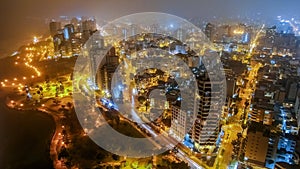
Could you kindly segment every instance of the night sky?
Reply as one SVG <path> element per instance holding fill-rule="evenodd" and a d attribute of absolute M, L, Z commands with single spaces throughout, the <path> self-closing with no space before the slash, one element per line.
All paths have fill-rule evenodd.
<path fill-rule="evenodd" d="M 300 18 L 300 0 L 85 0 L 1 0 L 0 5 L 0 18 L 1 22 L 0 41 L 0 57 L 6 52 L 15 49 L 37 33 L 38 35 L 47 33 L 48 29 L 48 25 L 45 25 L 45 18 L 57 18 L 62 15 L 69 16 L 95 16 L 98 20 L 101 19 L 109 20 L 117 18 L 121 16 L 138 12 L 163 12 L 173 14 L 187 19 L 197 17 L 205 19 L 209 19 L 215 17 L 229 18 L 232 17 L 236 18 L 237 16 L 246 17 L 260 18 L 263 20 L 275 19 L 279 15 L 286 17 L 291 17 Z"/>

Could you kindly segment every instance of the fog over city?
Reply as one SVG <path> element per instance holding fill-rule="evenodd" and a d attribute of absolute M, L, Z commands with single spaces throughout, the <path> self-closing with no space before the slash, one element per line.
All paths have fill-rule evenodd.
<path fill-rule="evenodd" d="M 275 0 L 249 0 L 245 1 L 233 0 L 219 1 L 221 0 L 200 0 L 202 1 L 192 0 L 183 1 L 177 0 L 155 1 L 139 0 L 122 1 L 114 0 L 107 1 L 99 0 L 91 0 L 87 1 L 77 0 L 69 0 L 65 1 L 55 0 L 48 1 L 32 0 L 5 0 L 1 2 L 0 9 L 0 19 L 2 23 L 0 35 L 0 56 L 7 55 L 23 43 L 30 39 L 36 34 L 48 34 L 47 29 L 48 25 L 45 23 L 47 18 L 49 19 L 61 16 L 95 16 L 98 20 L 111 20 L 121 16 L 139 12 L 163 12 L 173 14 L 187 19 L 194 18 L 199 18 L 205 20 L 216 18 L 253 18 L 265 21 L 269 19 L 274 19 L 278 16 L 282 16 L 291 18 L 300 14 L 298 7 L 300 6 L 300 1 L 296 0 L 291 0 L 287 1 L 281 0 L 273 1 Z"/>

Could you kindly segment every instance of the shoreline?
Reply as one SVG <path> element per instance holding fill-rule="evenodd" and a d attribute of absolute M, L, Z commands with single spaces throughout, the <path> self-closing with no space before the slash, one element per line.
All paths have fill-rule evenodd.
<path fill-rule="evenodd" d="M 0 100 L 5 101 L 1 103 L 0 108 L 4 110 L 4 112 L 1 112 L 1 116 L 3 116 L 6 118 L 12 118 L 16 121 L 12 121 L 17 125 L 23 122 L 19 120 L 21 120 L 25 121 L 24 118 L 25 117 L 30 117 L 30 120 L 35 119 L 33 120 L 39 119 L 37 120 L 45 121 L 50 124 L 42 127 L 49 129 L 52 131 L 47 131 L 47 133 L 40 133 L 45 135 L 43 139 L 41 138 L 37 140 L 33 140 L 38 142 L 39 144 L 35 146 L 32 147 L 36 149 L 36 150 L 30 153 L 34 154 L 39 153 L 44 157 L 43 162 L 45 162 L 49 160 L 53 165 L 53 161 L 54 161 L 51 157 L 50 153 L 51 147 L 53 143 L 52 140 L 56 132 L 56 122 L 54 118 L 50 113 L 46 113 L 37 109 L 28 109 L 20 110 L 13 108 L 9 107 L 7 104 L 7 98 L 11 94 L 12 90 L 6 88 L 7 90 L 0 89 Z M 40 161 L 29 160 L 19 161 L 17 156 L 15 160 L 13 156 L 12 155 L 12 159 L 7 158 L 13 162 L 14 160 L 14 164 L 6 164 L 7 166 L 5 167 L 10 167 L 15 168 L 10 165 L 12 165 L 16 167 L 18 167 L 18 165 L 29 165 L 32 169 L 31 165 L 36 165 L 40 166 L 44 164 L 37 163 Z M 17 136 L 5 135 L 4 133 L 4 137 L 9 139 L 11 137 L 15 137 Z M 19 145 L 9 145 L 7 146 L 11 148 L 16 146 L 17 147 L 21 145 L 21 141 Z M 35 125 L 31 126 L 25 126 L 30 129 L 39 124 L 32 123 Z M 28 133 L 24 133 L 23 134 L 22 132 L 17 134 L 21 135 L 27 135 Z M 39 157 L 34 156 L 30 157 L 27 158 L 41 158 L 43 157 Z M 28 141 L 28 140 L 27 136 L 24 140 L 19 140 L 22 141 Z M 18 140 L 11 140 L 7 144 L 14 141 L 18 142 Z M 43 150 L 38 149 L 37 147 L 44 147 Z M 2 124 L 6 128 L 9 124 Z M 0 151 L 4 154 L 5 153 L 4 149 Z M 47 168 L 54 168 L 54 166 L 52 165 Z M 40 130 L 36 131 L 33 132 L 39 132 Z M 28 116 L 28 113 L 30 113 L 30 116 Z M 50 164 L 46 164 L 47 167 Z M 0 165 L 5 165 L 4 163 Z M 24 124 L 27 125 L 24 121 Z M 40 123 L 40 121 L 36 122 Z M 11 114 L 8 113 L 13 113 Z M 36 139 L 38 138 L 33 138 Z M 5 152 L 8 153 L 10 152 Z"/>
<path fill-rule="evenodd" d="M 54 127 L 55 127 L 51 134 L 51 135 L 47 141 L 48 149 L 47 148 L 48 155 L 51 160 L 53 165 L 51 166 L 55 169 L 66 169 L 66 168 L 63 164 L 58 158 L 58 153 L 60 149 L 62 146 L 60 140 L 61 134 L 64 128 L 61 126 L 63 126 L 60 121 L 61 117 L 57 112 L 57 111 L 50 109 L 46 107 L 23 108 L 22 109 L 9 106 L 9 95 L 14 91 L 11 91 L 6 93 L 5 100 L 6 98 L 5 104 L 6 108 L 11 110 L 20 111 L 18 112 L 22 113 L 25 111 L 34 111 L 38 116 L 49 117 L 50 117 L 52 122 L 54 123 Z"/>

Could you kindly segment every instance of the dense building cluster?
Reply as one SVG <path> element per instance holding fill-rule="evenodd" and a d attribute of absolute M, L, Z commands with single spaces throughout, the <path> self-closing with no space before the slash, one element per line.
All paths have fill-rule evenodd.
<path fill-rule="evenodd" d="M 62 19 L 59 21 L 51 20 L 49 24 L 50 29 L 50 33 L 53 38 L 54 48 L 54 55 L 57 57 L 66 57 L 77 56 L 81 53 L 81 48 L 83 45 L 88 39 L 97 29 L 96 24 L 96 20 L 93 18 L 85 18 L 87 17 L 77 18 L 75 17 L 71 19 L 72 20 L 66 18 Z"/>
<path fill-rule="evenodd" d="M 300 93 L 299 78 L 299 65 L 300 51 L 299 44 L 300 40 L 298 36 L 294 25 L 287 21 L 282 20 L 275 26 L 267 27 L 263 26 L 261 27 L 249 26 L 245 24 L 215 24 L 209 23 L 205 26 L 204 31 L 207 36 L 215 45 L 220 52 L 225 69 L 227 84 L 227 100 L 222 117 L 229 123 L 236 120 L 231 118 L 237 116 L 242 110 L 242 120 L 248 119 L 242 124 L 243 130 L 238 138 L 233 143 L 235 149 L 232 158 L 241 161 L 240 166 L 254 166 L 272 168 L 299 164 L 299 152 L 296 151 L 299 131 L 299 97 Z M 252 79 L 246 76 L 253 68 L 251 64 L 256 65 L 260 64 L 257 75 Z M 251 95 L 245 100 L 243 109 L 239 111 L 239 99 L 243 98 L 248 89 Z"/>
<path fill-rule="evenodd" d="M 138 34 L 142 28 L 136 25 L 122 26 L 113 25 L 111 29 L 105 28 L 113 36 L 104 38 L 102 33 L 95 33 L 92 41 L 88 42 L 85 48 L 88 52 L 90 70 L 93 76 L 88 77 L 89 86 L 100 93 L 101 97 L 111 99 L 112 95 L 117 96 L 117 101 L 132 101 L 131 97 L 122 92 L 124 88 L 136 94 L 137 98 L 132 102 L 138 102 L 139 113 L 151 117 L 151 105 L 156 103 L 148 96 L 155 87 L 167 95 L 167 102 L 163 104 L 166 112 L 160 120 L 170 117 L 170 125 L 156 125 L 167 130 L 170 136 L 179 141 L 203 159 L 209 166 L 214 167 L 218 166 L 222 163 L 229 165 L 238 165 L 242 167 L 253 166 L 271 168 L 278 166 L 299 165 L 299 155 L 297 149 L 300 121 L 300 86 L 299 82 L 300 70 L 299 64 L 300 52 L 300 40 L 290 28 L 257 26 L 242 24 L 216 24 L 208 23 L 204 29 L 204 33 L 211 42 L 212 47 L 221 59 L 226 78 L 211 78 L 223 74 L 217 69 L 209 69 L 215 71 L 209 72 L 202 60 L 206 57 L 203 53 L 197 53 L 192 50 L 197 45 L 199 37 L 189 34 L 192 30 L 177 29 L 172 32 L 173 38 L 156 33 L 159 26 L 153 25 L 147 28 L 154 33 L 144 34 Z M 198 99 L 191 112 L 180 109 L 181 96 L 177 84 L 173 83 L 172 78 L 179 77 L 187 73 L 181 70 L 173 71 L 170 75 L 154 69 L 149 69 L 142 73 L 137 71 L 147 67 L 152 62 L 138 62 L 127 59 L 146 58 L 152 53 L 147 51 L 148 48 L 165 50 L 169 54 L 179 57 L 186 63 L 196 80 L 198 93 L 194 93 Z M 61 57 L 77 55 L 82 45 L 96 29 L 94 20 L 78 20 L 76 18 L 62 28 L 60 22 L 51 22 L 50 27 L 53 38 L 55 54 Z M 126 62 L 126 69 L 121 67 L 121 74 L 115 74 L 120 64 Z M 192 113 L 195 117 L 195 123 L 191 126 L 188 120 Z M 116 83 L 113 76 L 117 76 L 117 89 L 113 88 L 112 82 Z M 175 61 L 166 66 L 181 67 Z M 225 152 L 230 153 L 229 158 L 222 156 Z M 211 60 L 210 66 L 216 64 L 217 60 Z M 122 81 L 118 81 L 122 76 L 127 78 Z M 225 99 L 224 105 L 214 103 L 221 102 Z M 225 157 L 228 161 L 219 162 Z M 226 79 L 226 91 L 222 90 L 225 86 Z M 159 63 L 155 66 L 165 66 Z M 108 47 L 107 44 L 114 44 Z"/>

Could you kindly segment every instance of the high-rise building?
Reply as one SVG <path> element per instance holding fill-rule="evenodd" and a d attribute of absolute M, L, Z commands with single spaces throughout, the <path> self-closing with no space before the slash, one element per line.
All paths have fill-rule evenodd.
<path fill-rule="evenodd" d="M 294 82 L 290 84 L 289 89 L 288 95 L 287 99 L 293 101 L 295 101 L 297 94 L 298 88 L 298 84 L 295 82 Z"/>
<path fill-rule="evenodd" d="M 57 57 L 60 53 L 61 55 L 61 46 L 63 42 L 64 39 L 63 34 L 55 34 L 53 37 L 54 51 L 54 52 Z"/>
<path fill-rule="evenodd" d="M 90 40 L 86 42 L 86 48 L 83 49 L 89 49 L 88 53 L 89 61 L 89 69 L 91 77 L 90 76 L 90 81 L 92 86 L 97 89 L 98 88 L 97 79 L 98 76 L 97 73 L 98 68 L 100 67 L 105 57 L 105 55 L 107 51 L 106 47 L 104 45 L 104 40 L 100 33 L 97 33 L 92 36 Z"/>
<path fill-rule="evenodd" d="M 57 32 L 60 28 L 61 30 L 61 23 L 60 22 L 52 21 L 49 23 L 50 31 L 51 36 L 55 36 L 53 35 L 57 34 Z"/>
<path fill-rule="evenodd" d="M 70 39 L 72 36 L 74 32 L 74 25 L 70 24 L 68 24 L 64 26 L 63 32 L 65 41 L 71 40 Z"/>
<path fill-rule="evenodd" d="M 295 35 L 293 34 L 288 34 L 278 33 L 275 35 L 274 42 L 273 51 L 281 55 L 286 55 L 293 56 L 296 52 L 296 45 L 297 39 Z"/>
<path fill-rule="evenodd" d="M 300 39 L 298 38 L 296 42 L 296 57 L 299 61 L 300 59 Z M 300 70 L 299 68 L 299 72 L 298 76 L 300 76 Z"/>
<path fill-rule="evenodd" d="M 176 30 L 176 38 L 181 41 L 185 41 L 187 36 L 185 35 L 187 35 L 186 30 L 185 30 L 181 28 L 180 28 Z"/>
<path fill-rule="evenodd" d="M 154 24 L 150 26 L 150 28 L 151 32 L 156 33 L 158 32 L 159 26 L 160 25 Z"/>
<path fill-rule="evenodd" d="M 298 126 L 300 129 L 300 96 L 299 94 L 296 98 L 295 104 L 294 107 L 295 114 L 297 119 Z"/>
<path fill-rule="evenodd" d="M 251 37 L 249 33 L 247 32 L 243 34 L 242 37 L 242 43 L 249 43 L 251 39 Z"/>
<path fill-rule="evenodd" d="M 286 34 L 294 34 L 293 28 L 289 22 L 287 21 L 282 21 L 278 23 L 276 27 L 276 31 L 279 33 Z"/>
<path fill-rule="evenodd" d="M 258 48 L 263 49 L 270 49 L 272 53 L 272 50 L 275 42 L 276 30 L 276 26 L 274 26 L 266 29 L 266 33 L 265 36 L 260 38 L 260 41 L 258 45 Z"/>
<path fill-rule="evenodd" d="M 198 90 L 200 98 L 199 104 L 199 108 L 196 114 L 196 119 L 191 131 L 190 132 L 190 136 L 192 140 L 193 140 L 195 144 L 195 148 L 199 150 L 207 148 L 211 150 L 215 148 L 220 128 L 219 127 L 220 116 L 222 112 L 223 105 L 221 104 L 225 92 L 222 90 L 224 86 L 224 79 L 220 80 L 213 79 L 209 78 L 212 77 L 218 72 L 212 72 L 208 73 L 205 69 L 203 65 L 198 69 L 193 69 L 193 73 L 197 76 L 196 77 L 198 84 Z M 219 104 L 214 104 L 218 102 Z"/>
<path fill-rule="evenodd" d="M 214 39 L 214 41 L 219 42 L 224 42 L 228 41 L 226 39 L 229 35 L 229 30 L 230 26 L 228 25 L 220 25 L 222 26 L 218 26 L 216 29 L 216 32 L 214 36 L 215 36 Z"/>
<path fill-rule="evenodd" d="M 128 34 L 127 36 L 128 32 L 126 28 L 124 28 L 122 29 L 123 37 L 126 41 L 128 37 Z"/>
<path fill-rule="evenodd" d="M 118 62 L 119 58 L 116 56 L 112 56 L 108 55 L 106 56 L 105 57 L 105 63 L 100 67 L 99 68 L 98 74 L 97 78 L 98 78 L 97 80 L 99 87 L 100 90 L 112 92 L 111 89 L 112 86 L 111 85 L 113 76 L 119 64 Z"/>
<path fill-rule="evenodd" d="M 263 132 L 256 131 L 258 132 L 248 132 L 247 137 L 247 141 L 245 151 L 245 158 L 247 162 L 247 163 L 258 166 L 259 167 L 264 167 L 265 165 L 266 157 L 268 150 L 268 146 L 269 138 L 263 135 Z"/>
<path fill-rule="evenodd" d="M 130 32 L 131 30 L 130 34 L 131 32 L 130 36 L 133 36 L 138 33 L 138 26 L 134 24 L 133 23 L 130 27 Z"/>
<path fill-rule="evenodd" d="M 280 102 L 278 103 L 283 103 L 285 99 L 286 95 L 286 91 L 284 87 L 280 87 L 280 89 L 278 90 L 276 90 L 275 95 L 275 101 Z"/>
<path fill-rule="evenodd" d="M 81 26 L 80 22 L 80 18 L 78 18 L 74 17 L 73 19 L 72 17 L 71 23 L 74 27 L 74 32 L 80 32 L 80 24 Z"/>
<path fill-rule="evenodd" d="M 230 96 L 232 98 L 235 93 L 236 87 L 236 81 L 235 74 L 232 69 L 224 69 L 226 76 L 226 84 L 227 86 L 226 95 L 229 99 Z"/>
<path fill-rule="evenodd" d="M 82 32 L 87 31 L 93 31 L 97 30 L 96 24 L 96 20 L 93 18 L 91 19 L 83 20 L 82 23 Z"/>
<path fill-rule="evenodd" d="M 275 42 L 276 30 L 276 26 L 272 26 L 274 27 L 267 28 L 266 33 L 264 46 L 268 48 L 273 48 L 274 42 Z"/>
<path fill-rule="evenodd" d="M 192 126 L 190 125 L 193 124 L 189 121 L 187 120 L 192 120 L 193 118 L 193 113 L 190 112 L 188 113 L 184 111 L 178 107 L 174 105 L 172 107 L 171 105 L 172 115 L 171 122 L 170 135 L 179 141 L 183 141 L 184 137 L 185 137 L 189 130 Z M 189 116 L 191 117 L 188 117 Z"/>
<path fill-rule="evenodd" d="M 97 29 L 96 24 L 96 20 L 94 19 L 86 19 L 82 18 L 81 21 L 81 25 L 80 32 L 82 33 L 82 37 L 84 40 L 84 41 L 88 40 L 91 35 L 95 32 L 96 32 Z"/>
<path fill-rule="evenodd" d="M 210 41 L 213 41 L 214 40 L 214 36 L 213 38 L 215 31 L 215 25 L 214 25 L 210 23 L 208 23 L 205 28 L 204 32 L 207 37 Z"/>

